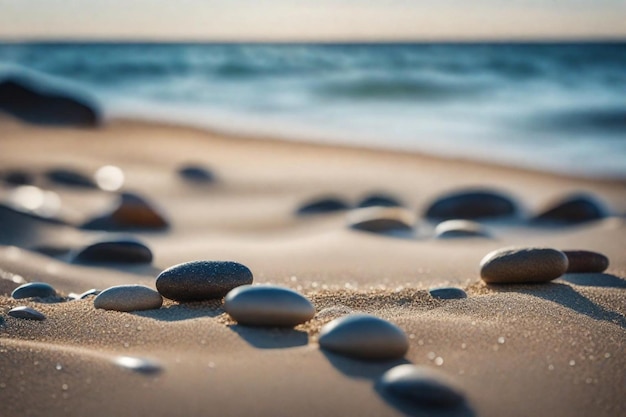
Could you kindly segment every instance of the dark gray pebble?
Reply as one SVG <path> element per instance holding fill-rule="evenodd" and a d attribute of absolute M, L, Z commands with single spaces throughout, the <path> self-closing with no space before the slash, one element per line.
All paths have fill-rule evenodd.
<path fill-rule="evenodd" d="M 91 178 L 75 170 L 62 168 L 58 168 L 47 171 L 44 175 L 52 182 L 70 187 L 93 188 L 97 188 L 96 185 Z"/>
<path fill-rule="evenodd" d="M 338 198 L 334 197 L 328 197 L 326 198 L 321 198 L 310 201 L 304 204 L 298 208 L 297 213 L 299 215 L 307 215 L 329 213 L 346 210 L 350 208 L 349 204 L 342 200 Z"/>
<path fill-rule="evenodd" d="M 17 318 L 33 320 L 42 321 L 46 319 L 46 316 L 40 312 L 30 307 L 24 306 L 20 306 L 12 309 L 8 312 L 9 316 Z"/>
<path fill-rule="evenodd" d="M 609 265 L 609 259 L 603 254 L 591 251 L 581 250 L 565 250 L 564 252 L 568 259 L 569 263 L 567 271 L 569 273 L 599 273 L 605 271 Z"/>
<path fill-rule="evenodd" d="M 336 319 L 323 326 L 320 332 L 318 340 L 320 348 L 350 357 L 371 360 L 384 360 L 402 358 L 407 351 L 409 346 L 407 337 L 403 330 L 394 324 L 380 318 L 366 314 L 351 314 Z"/>
<path fill-rule="evenodd" d="M 183 178 L 191 182 L 198 183 L 206 183 L 213 182 L 215 178 L 213 173 L 208 169 L 198 165 L 189 165 L 182 167 L 178 170 L 178 174 Z"/>
<path fill-rule="evenodd" d="M 104 239 L 94 243 L 86 247 L 76 251 L 71 256 L 73 262 L 90 263 L 104 263 L 108 262 L 115 263 L 129 263 L 134 264 L 147 263 L 151 263 L 153 259 L 153 255 L 150 249 L 144 244 L 136 239 L 128 237 L 120 238 Z"/>
<path fill-rule="evenodd" d="M 224 297 L 232 289 L 242 285 L 252 284 L 253 278 L 252 272 L 245 266 L 236 262 L 224 261 L 192 261 L 173 266 L 161 272 L 156 280 L 156 287 L 163 296 L 178 301 L 197 301 Z"/>
<path fill-rule="evenodd" d="M 127 312 L 145 310 L 158 309 L 162 306 L 163 300 L 160 294 L 156 291 L 148 287 L 140 285 L 119 285 L 104 290 L 94 298 L 94 307 L 98 309 L 112 310 L 123 312 Z"/>
<path fill-rule="evenodd" d="M 568 260 L 566 255 L 559 250 L 548 248 L 536 248 L 507 248 L 496 250 L 486 255 L 480 263 L 480 273 L 483 280 L 488 283 L 518 283 L 516 284 L 546 282 L 559 277 L 565 273 L 568 267 Z"/>
<path fill-rule="evenodd" d="M 607 210 L 595 198 L 585 195 L 573 195 L 549 206 L 534 218 L 534 222 L 562 225 L 576 224 L 605 218 L 607 215 Z"/>
<path fill-rule="evenodd" d="M 42 298 L 53 297 L 57 295 L 56 290 L 50 285 L 46 283 L 40 282 L 31 282 L 20 286 L 13 291 L 11 295 L 14 299 L 21 299 L 35 297 Z"/>
<path fill-rule="evenodd" d="M 224 302 L 224 309 L 230 316 L 240 324 L 254 326 L 267 326 L 292 327 L 305 322 L 313 318 L 315 314 L 315 309 L 309 300 L 299 293 L 288 288 L 271 285 L 252 286 L 244 285 L 231 290 L 226 296 Z"/>
<path fill-rule="evenodd" d="M 444 287 L 440 288 L 429 289 L 429 293 L 433 298 L 440 299 L 463 299 L 468 297 L 465 291 L 459 288 L 451 287 Z"/>
<path fill-rule="evenodd" d="M 398 207 L 368 207 L 353 210 L 349 213 L 347 218 L 348 226 L 353 229 L 358 230 L 376 233 L 399 232 L 403 232 L 412 231 L 415 221 L 413 213 L 405 209 Z"/>
<path fill-rule="evenodd" d="M 518 212 L 518 208 L 514 201 L 505 195 L 493 191 L 485 190 L 478 190 L 474 191 L 465 191 L 454 193 L 438 199 L 427 208 L 425 215 L 426 218 L 439 221 L 457 219 L 482 219 L 508 217 L 515 216 Z"/>
<path fill-rule="evenodd" d="M 34 175 L 31 174 L 25 171 L 17 170 L 10 170 L 12 171 L 7 171 L 2 174 L 2 178 L 7 184 L 14 185 L 30 185 L 34 183 L 35 179 Z"/>
<path fill-rule="evenodd" d="M 380 389 L 391 396 L 407 401 L 419 407 L 452 408 L 459 406 L 465 402 L 465 397 L 461 390 L 444 374 L 423 366 L 417 366 L 410 364 L 404 364 L 392 368 L 383 374 L 378 384 Z"/>
<path fill-rule="evenodd" d="M 397 199 L 392 196 L 386 194 L 380 193 L 375 193 L 364 197 L 361 201 L 357 203 L 357 208 L 372 207 L 397 207 L 402 206 L 402 203 Z"/>

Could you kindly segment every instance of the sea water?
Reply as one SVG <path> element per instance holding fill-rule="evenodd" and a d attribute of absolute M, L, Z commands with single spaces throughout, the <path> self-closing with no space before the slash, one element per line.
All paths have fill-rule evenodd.
<path fill-rule="evenodd" d="M 592 177 L 626 178 L 626 42 L 593 43 L 294 44 L 108 43 L 0 43 L 0 78 L 20 74 L 54 80 L 59 85 L 78 88 L 99 102 L 107 119 L 128 118 L 169 122 L 235 134 L 330 143 L 416 152 Z"/>

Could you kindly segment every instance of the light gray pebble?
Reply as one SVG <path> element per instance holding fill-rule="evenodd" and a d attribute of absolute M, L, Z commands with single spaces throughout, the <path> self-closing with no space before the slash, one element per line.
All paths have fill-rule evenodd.
<path fill-rule="evenodd" d="M 372 360 L 384 360 L 402 358 L 407 351 L 409 346 L 408 339 L 404 331 L 394 324 L 380 318 L 366 314 L 351 314 L 336 319 L 323 326 L 320 332 L 318 340 L 320 348 L 350 357 Z"/>
<path fill-rule="evenodd" d="M 267 326 L 292 327 L 305 322 L 313 318 L 315 314 L 315 309 L 309 300 L 299 293 L 288 288 L 271 285 L 254 286 L 244 285 L 231 290 L 226 296 L 224 302 L 224 308 L 227 313 L 240 324 L 254 326 Z"/>
<path fill-rule="evenodd" d="M 94 307 L 98 309 L 112 310 L 126 312 L 144 310 L 157 309 L 161 307 L 163 300 L 160 294 L 156 291 L 148 287 L 140 285 L 121 285 L 111 287 L 103 291 L 94 298 Z"/>
<path fill-rule="evenodd" d="M 483 280 L 488 283 L 508 283 L 515 284 L 547 282 L 559 277 L 565 273 L 568 267 L 568 259 L 564 253 L 556 249 L 531 247 L 529 248 L 505 248 L 492 251 L 483 258 L 480 264 L 480 273 Z"/>
<path fill-rule="evenodd" d="M 447 220 L 438 224 L 435 229 L 435 237 L 439 239 L 457 238 L 476 237 L 489 237 L 489 233 L 487 231 L 480 223 L 468 220 Z"/>
<path fill-rule="evenodd" d="M 252 284 L 253 278 L 252 272 L 245 266 L 236 262 L 224 261 L 192 261 L 173 266 L 161 272 L 156 280 L 156 286 L 158 290 L 164 297 L 179 301 L 198 301 L 223 297 L 232 289 L 242 285 Z"/>

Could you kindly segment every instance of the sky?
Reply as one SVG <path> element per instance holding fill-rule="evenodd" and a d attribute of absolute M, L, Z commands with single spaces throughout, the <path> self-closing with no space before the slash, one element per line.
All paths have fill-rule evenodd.
<path fill-rule="evenodd" d="M 626 38 L 626 0 L 0 0 L 0 39 L 11 40 L 48 39 L 88 39 L 255 41 L 439 40 L 469 40 Z"/>

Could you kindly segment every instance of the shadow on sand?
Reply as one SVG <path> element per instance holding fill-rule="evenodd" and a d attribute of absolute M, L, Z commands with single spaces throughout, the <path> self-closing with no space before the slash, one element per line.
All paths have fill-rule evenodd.
<path fill-rule="evenodd" d="M 170 322 L 194 319 L 199 318 L 216 317 L 224 313 L 222 305 L 222 299 L 199 302 L 192 302 L 181 304 L 176 304 L 160 308 L 161 309 L 138 311 L 131 313 L 142 317 L 151 318 L 157 320 Z"/>
<path fill-rule="evenodd" d="M 619 288 L 626 288 L 626 279 L 621 278 L 614 275 L 603 273 L 569 273 L 564 275 L 561 279 L 569 283 L 582 286 L 606 287 Z"/>
<path fill-rule="evenodd" d="M 238 335 L 253 347 L 261 349 L 282 349 L 308 345 L 308 333 L 290 328 L 268 327 L 254 327 L 235 324 L 227 327 Z"/>

